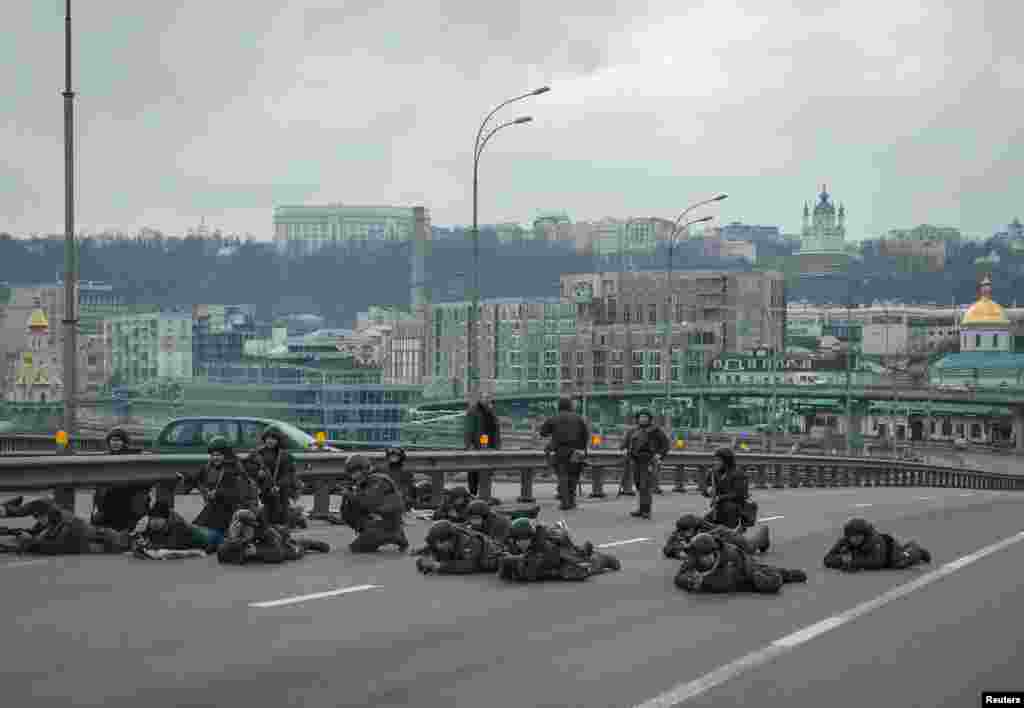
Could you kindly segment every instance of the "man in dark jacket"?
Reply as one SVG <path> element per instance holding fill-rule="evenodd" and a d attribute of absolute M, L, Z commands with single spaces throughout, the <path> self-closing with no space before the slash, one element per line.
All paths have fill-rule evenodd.
<path fill-rule="evenodd" d="M 635 517 L 647 519 L 651 518 L 653 488 L 661 482 L 657 478 L 661 460 L 668 454 L 670 443 L 666 435 L 659 426 L 654 425 L 650 411 L 642 410 L 636 414 L 636 427 L 628 431 L 623 440 L 620 447 L 626 457 L 626 463 L 633 471 L 638 493 L 639 508 L 630 514 Z"/>
<path fill-rule="evenodd" d="M 145 514 L 149 503 L 150 484 L 121 484 L 113 487 L 100 487 L 96 489 L 93 499 L 94 508 L 91 519 L 92 526 L 107 528 L 120 532 L 130 532 Z M 130 438 L 122 428 L 114 428 L 106 435 L 107 452 L 111 455 L 134 454 L 138 451 L 130 449 Z"/>
<path fill-rule="evenodd" d="M 285 448 L 289 442 L 287 436 L 275 426 L 271 425 L 263 431 L 261 438 L 263 445 L 251 454 L 246 461 L 247 470 L 259 487 L 260 500 L 271 523 L 275 525 L 290 525 L 291 502 L 299 497 L 300 485 L 293 458 Z"/>
<path fill-rule="evenodd" d="M 288 527 L 269 523 L 265 508 L 255 511 L 248 509 L 242 509 L 236 512 L 223 544 L 217 550 L 218 561 L 223 564 L 241 565 L 252 562 L 276 564 L 301 559 L 308 551 L 329 552 L 331 547 L 326 542 L 292 536 Z"/>
<path fill-rule="evenodd" d="M 214 546 L 222 543 L 235 512 L 243 508 L 255 509 L 258 505 L 259 488 L 249 476 L 241 461 L 237 458 L 229 442 L 225 438 L 219 437 L 210 441 L 208 448 L 209 462 L 201 467 L 196 476 L 185 479 L 185 494 L 197 487 L 205 500 L 205 506 L 193 521 L 193 525 L 207 529 Z"/>
<path fill-rule="evenodd" d="M 590 441 L 590 431 L 585 419 L 574 412 L 572 400 L 562 397 L 558 404 L 558 413 L 544 422 L 539 431 L 539 435 L 544 438 L 550 438 L 548 448 L 553 458 L 559 487 L 560 509 L 564 511 L 576 508 L 576 495 L 584 462 Z"/>
<path fill-rule="evenodd" d="M 451 574 L 492 573 L 496 571 L 503 553 L 502 546 L 486 534 L 465 526 L 461 526 L 448 521 L 438 521 L 431 526 L 426 538 L 426 552 L 423 557 L 417 558 L 417 570 L 424 574 Z"/>
<path fill-rule="evenodd" d="M 737 466 L 734 454 L 729 448 L 721 448 L 714 453 L 712 468 L 702 491 L 703 495 L 711 498 L 711 510 L 707 517 L 710 522 L 733 529 L 752 526 L 755 522 L 757 507 L 750 499 L 748 479 L 744 470 Z"/>
<path fill-rule="evenodd" d="M 901 545 L 892 535 L 880 533 L 869 521 L 859 518 L 849 520 L 844 527 L 843 536 L 829 551 L 824 558 L 824 567 L 851 572 L 863 570 L 904 569 L 919 563 L 931 563 L 931 554 L 914 540 Z"/>
<path fill-rule="evenodd" d="M 674 580 L 676 586 L 688 592 L 697 593 L 720 593 L 753 592 L 767 594 L 778 593 L 785 583 L 806 582 L 807 577 L 803 570 L 778 568 L 754 562 L 744 550 L 710 533 L 702 533 L 697 535 L 686 549 L 681 566 Z"/>
<path fill-rule="evenodd" d="M 465 450 L 493 449 L 501 449 L 500 424 L 492 403 L 487 398 L 481 398 L 478 402 L 467 410 L 465 425 Z M 476 497 L 479 492 L 479 471 L 469 471 L 467 475 L 467 483 L 471 494 Z M 481 443 L 481 435 L 487 435 L 486 445 Z"/>
<path fill-rule="evenodd" d="M 408 549 L 409 543 L 404 530 L 403 516 L 405 511 L 402 497 L 395 482 L 385 473 L 374 471 L 368 458 L 358 454 L 352 456 L 346 463 L 346 472 L 353 481 L 353 488 L 343 494 L 340 518 L 356 532 L 357 536 L 348 548 L 355 553 L 375 552 L 385 545 L 395 545 L 403 552 Z"/>
<path fill-rule="evenodd" d="M 90 545 L 92 529 L 84 520 L 77 517 L 70 511 L 59 507 L 50 498 L 40 498 L 23 505 L 5 504 L 5 516 L 16 517 L 32 516 L 36 522 L 32 528 L 25 530 L 18 530 L 16 541 L 13 545 L 4 544 L 0 550 L 22 554 L 52 555 L 75 554 L 85 554 L 93 551 Z"/>

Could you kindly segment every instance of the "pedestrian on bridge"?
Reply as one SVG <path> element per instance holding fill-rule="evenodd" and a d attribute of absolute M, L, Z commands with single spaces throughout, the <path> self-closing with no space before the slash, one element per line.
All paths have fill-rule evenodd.
<path fill-rule="evenodd" d="M 559 487 L 560 509 L 564 511 L 576 508 L 576 496 L 588 447 L 590 443 L 590 430 L 584 418 L 574 412 L 572 399 L 560 398 L 558 405 L 558 413 L 544 422 L 538 432 L 541 438 L 551 438 L 547 447 L 553 457 Z"/>
<path fill-rule="evenodd" d="M 637 412 L 635 420 L 637 425 L 626 433 L 620 447 L 626 457 L 626 464 L 632 471 L 637 487 L 639 504 L 637 511 L 631 512 L 631 516 L 638 518 L 651 519 L 653 488 L 660 484 L 660 461 L 669 453 L 670 443 L 667 436 L 661 428 L 653 423 L 653 418 L 649 410 L 644 409 Z"/>

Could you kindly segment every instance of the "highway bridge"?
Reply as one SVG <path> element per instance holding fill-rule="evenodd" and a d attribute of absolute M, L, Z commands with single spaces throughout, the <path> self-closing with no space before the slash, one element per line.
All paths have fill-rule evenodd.
<path fill-rule="evenodd" d="M 566 519 L 576 538 L 602 545 L 622 559 L 622 571 L 577 584 L 508 585 L 491 576 L 421 577 L 410 557 L 387 551 L 361 558 L 348 553 L 349 529 L 316 524 L 306 534 L 332 543 L 332 553 L 280 566 L 221 567 L 214 558 L 156 562 L 122 557 L 0 558 L 0 578 L 8 608 L 0 622 L 3 646 L 4 704 L 15 706 L 87 706 L 169 708 L 184 706 L 389 706 L 521 708 L 525 706 L 629 707 L 758 705 L 768 708 L 825 705 L 835 708 L 978 705 L 982 690 L 1021 690 L 1019 609 L 1024 601 L 1024 494 L 1015 491 L 900 487 L 761 489 L 754 494 L 775 542 L 764 561 L 808 571 L 808 584 L 785 587 L 780 596 L 689 596 L 671 584 L 678 563 L 661 558 L 659 545 L 680 513 L 703 511 L 706 501 L 695 493 L 657 496 L 652 521 L 631 519 L 630 500 L 583 501 L 578 511 L 556 512 L 552 485 L 537 485 L 543 521 Z M 917 538 L 933 553 L 933 563 L 906 571 L 843 575 L 821 568 L 821 558 L 844 522 L 854 515 L 867 517 L 900 538 Z M 178 497 L 178 508 L 189 518 L 199 510 L 198 496 Z M 428 523 L 410 520 L 410 541 L 421 542 Z M 518 486 L 497 483 L 497 496 L 514 497 Z M 80 491 L 76 506 L 88 509 L 89 492 Z"/>

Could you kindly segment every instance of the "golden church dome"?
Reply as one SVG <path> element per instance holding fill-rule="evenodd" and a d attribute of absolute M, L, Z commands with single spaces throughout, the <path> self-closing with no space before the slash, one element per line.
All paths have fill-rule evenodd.
<path fill-rule="evenodd" d="M 1010 322 L 1003 308 L 991 299 L 991 279 L 987 276 L 981 283 L 979 300 L 965 313 L 961 322 L 962 326 L 990 326 L 994 325 L 1009 326 Z"/>

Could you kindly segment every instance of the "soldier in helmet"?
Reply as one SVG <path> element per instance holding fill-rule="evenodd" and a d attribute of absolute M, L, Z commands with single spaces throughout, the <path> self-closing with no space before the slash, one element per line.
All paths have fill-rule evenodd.
<path fill-rule="evenodd" d="M 558 403 L 558 413 L 544 422 L 538 432 L 541 438 L 550 438 L 546 451 L 550 456 L 558 481 L 558 493 L 561 510 L 568 510 L 576 508 L 576 495 L 590 441 L 590 429 L 585 419 L 574 412 L 572 399 L 561 398 Z"/>
<path fill-rule="evenodd" d="M 360 553 L 377 551 L 384 545 L 395 545 L 403 552 L 408 549 L 409 543 L 404 530 L 403 516 L 405 511 L 404 502 L 396 484 L 390 477 L 382 472 L 374 471 L 369 459 L 356 453 L 346 463 L 346 471 L 352 482 L 352 489 L 343 494 L 340 520 L 357 532 L 357 538 L 349 545 L 352 552 Z"/>
<path fill-rule="evenodd" d="M 509 531 L 510 521 L 503 515 L 495 512 L 490 504 L 483 500 L 477 499 L 470 502 L 466 508 L 466 522 L 469 527 L 477 531 L 485 534 L 499 543 L 504 543 Z"/>
<path fill-rule="evenodd" d="M 385 451 L 386 472 L 396 483 L 401 491 L 407 511 L 413 509 L 416 496 L 413 484 L 414 480 L 412 473 L 404 470 L 404 463 L 408 455 L 403 448 L 398 446 L 389 446 Z"/>
<path fill-rule="evenodd" d="M 766 527 L 754 534 L 752 538 L 748 538 L 736 530 L 714 524 L 694 514 L 687 514 L 682 516 L 677 520 L 674 531 L 670 534 L 663 549 L 663 554 L 666 558 L 681 559 L 686 548 L 697 534 L 704 532 L 711 533 L 722 539 L 739 547 L 747 553 L 766 552 L 770 544 Z"/>
<path fill-rule="evenodd" d="M 714 453 L 712 469 L 702 492 L 707 497 L 711 498 L 711 510 L 707 517 L 710 522 L 734 529 L 752 526 L 756 522 L 757 506 L 750 498 L 749 481 L 744 470 L 738 467 L 733 451 L 727 448 L 721 448 Z"/>
<path fill-rule="evenodd" d="M 473 497 L 466 487 L 458 486 L 443 492 L 441 505 L 434 511 L 433 521 L 448 520 L 458 523 L 465 523 L 467 519 L 467 508 Z"/>
<path fill-rule="evenodd" d="M 179 514 L 171 509 L 166 500 L 152 504 L 146 516 L 139 520 L 132 534 L 132 551 L 135 556 L 141 558 L 152 558 L 163 557 L 160 552 L 169 551 L 182 551 L 201 550 L 209 552 L 214 549 L 206 530 L 190 524 Z"/>
<path fill-rule="evenodd" d="M 637 412 L 636 417 L 637 426 L 628 431 L 621 444 L 621 448 L 626 457 L 626 463 L 633 472 L 637 487 L 639 504 L 637 510 L 630 514 L 635 517 L 647 519 L 651 518 L 653 489 L 660 484 L 656 471 L 658 463 L 667 455 L 670 447 L 668 438 L 660 427 L 653 424 L 651 412 L 645 409 Z"/>
<path fill-rule="evenodd" d="M 281 563 L 302 558 L 308 551 L 329 552 L 331 547 L 323 541 L 293 537 L 287 525 L 275 525 L 270 523 L 264 509 L 257 511 L 242 509 L 235 513 L 224 543 L 217 549 L 218 561 L 224 564 L 245 564 L 250 562 L 273 563 Z"/>
<path fill-rule="evenodd" d="M 784 583 L 806 582 L 807 576 L 802 570 L 783 569 L 754 562 L 741 548 L 710 533 L 699 533 L 685 550 L 680 568 L 674 580 L 676 586 L 689 592 L 698 593 L 719 593 L 752 592 L 768 594 L 778 593 Z"/>
<path fill-rule="evenodd" d="M 593 575 L 621 569 L 618 560 L 607 554 L 595 553 L 592 544 L 587 543 L 582 548 L 574 545 L 565 530 L 561 528 L 550 528 L 523 518 L 512 523 L 505 546 L 506 556 L 502 558 L 499 567 L 499 574 L 503 579 L 524 582 L 530 582 L 548 579 L 583 580 Z"/>
<path fill-rule="evenodd" d="M 204 508 L 193 521 L 193 525 L 204 530 L 211 547 L 222 543 L 236 511 L 243 508 L 254 509 L 258 506 L 258 487 L 250 477 L 228 441 L 221 436 L 210 441 L 208 446 L 209 462 L 201 467 L 197 475 L 187 478 L 182 477 L 185 483 L 185 494 L 197 487 L 205 501 Z"/>
<path fill-rule="evenodd" d="M 90 542 L 93 534 L 92 528 L 82 519 L 75 516 L 71 511 L 61 508 L 50 498 L 39 498 L 22 505 L 19 497 L 16 504 L 8 503 L 4 505 L 4 516 L 11 517 L 33 516 L 36 522 L 34 526 L 28 529 L 8 530 L 16 536 L 15 543 L 0 546 L 1 551 L 23 554 L 53 555 L 74 554 L 83 554 L 93 552 Z"/>
<path fill-rule="evenodd" d="M 300 487 L 294 460 L 289 452 L 285 449 L 288 444 L 288 437 L 276 425 L 270 425 L 261 434 L 262 445 L 247 458 L 246 465 L 250 475 L 257 482 L 260 492 L 260 500 L 270 523 L 277 525 L 289 525 L 291 520 L 291 501 L 298 499 Z"/>
<path fill-rule="evenodd" d="M 919 563 L 931 563 L 931 554 L 915 541 L 900 543 L 892 535 L 880 533 L 867 519 L 855 518 L 846 523 L 843 530 L 843 537 L 829 550 L 824 559 L 824 567 L 851 572 L 866 570 L 893 569 L 904 569 Z"/>
<path fill-rule="evenodd" d="M 433 523 L 426 537 L 427 552 L 424 557 L 417 558 L 417 569 L 424 574 L 449 574 L 492 573 L 497 570 L 503 551 L 501 545 L 486 534 L 464 525 L 458 525 L 446 520 Z"/>

